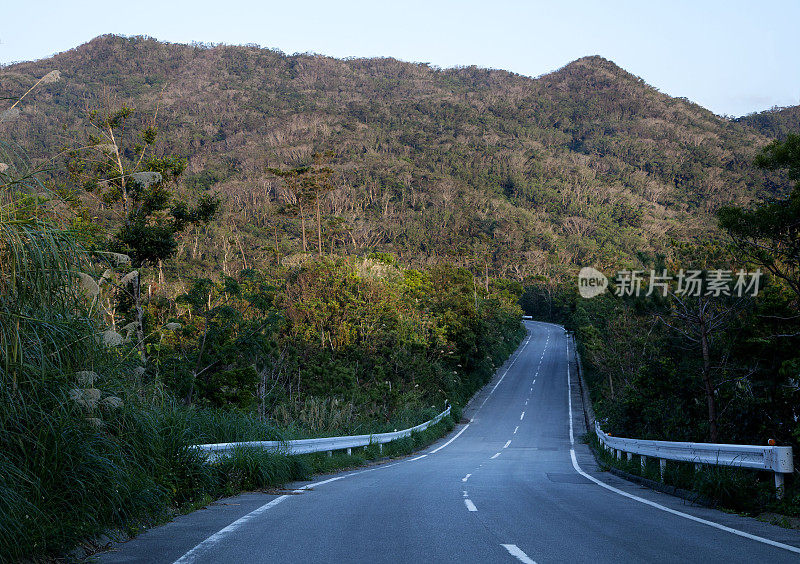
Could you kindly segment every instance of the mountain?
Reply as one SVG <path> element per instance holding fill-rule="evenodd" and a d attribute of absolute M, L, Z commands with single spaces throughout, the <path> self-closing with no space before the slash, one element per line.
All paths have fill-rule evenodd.
<path fill-rule="evenodd" d="M 48 59 L 0 68 L 0 89 L 6 97 L 18 97 L 41 75 L 58 68 L 63 80 L 43 86 L 26 99 L 16 120 L 0 125 L 0 135 L 24 147 L 35 160 L 54 155 L 86 128 L 87 110 L 119 102 L 137 109 L 143 121 L 158 107 L 159 151 L 187 157 L 186 192 L 212 190 L 225 196 L 225 211 L 219 221 L 186 235 L 178 252 L 189 273 L 219 267 L 227 271 L 274 261 L 276 244 L 282 257 L 300 251 L 299 219 L 278 215 L 286 196 L 280 182 L 266 168 L 306 164 L 314 153 L 333 150 L 337 188 L 322 200 L 324 246 L 334 253 L 394 252 L 407 264 L 429 264 L 445 260 L 468 265 L 486 264 L 492 274 L 516 277 L 564 273 L 589 263 L 605 269 L 635 262 L 639 252 L 669 252 L 670 241 L 715 231 L 714 212 L 720 205 L 745 202 L 773 191 L 773 180 L 749 166 L 755 153 L 776 131 L 747 119 L 730 121 L 684 99 L 669 97 L 602 57 L 584 57 L 540 78 L 475 67 L 444 69 L 387 58 L 339 60 L 314 54 L 289 55 L 252 46 L 170 44 L 149 38 L 106 35 Z"/>
<path fill-rule="evenodd" d="M 737 119 L 736 121 L 750 126 L 762 134 L 770 137 L 779 138 L 785 137 L 787 133 L 797 133 L 800 129 L 800 106 L 792 106 L 790 107 L 780 107 L 762 112 L 750 114 Z"/>

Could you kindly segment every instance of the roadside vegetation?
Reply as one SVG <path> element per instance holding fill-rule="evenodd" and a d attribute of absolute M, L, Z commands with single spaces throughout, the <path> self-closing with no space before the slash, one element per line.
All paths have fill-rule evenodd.
<path fill-rule="evenodd" d="M 176 237 L 215 216 L 221 204 L 215 197 L 181 194 L 182 163 L 167 153 L 153 158 L 154 132 L 145 130 L 128 151 L 120 133 L 130 114 L 125 108 L 96 117 L 97 136 L 69 155 L 71 185 L 54 183 L 45 170 L 34 168 L 14 145 L 0 145 L 0 544 L 0 561 L 55 557 L 108 531 L 136 532 L 140 528 L 245 489 L 265 488 L 378 458 L 377 446 L 346 456 L 307 455 L 299 458 L 241 449 L 209 465 L 190 446 L 196 443 L 283 439 L 379 432 L 410 427 L 433 417 L 451 403 L 457 418 L 460 408 L 522 340 L 520 284 L 498 279 L 480 285 L 469 270 L 446 264 L 423 269 L 407 269 L 391 255 L 378 252 L 357 256 L 299 254 L 286 264 L 177 280 L 163 276 L 162 263 L 174 259 Z M 435 439 L 454 425 L 449 417 L 432 428 L 385 446 L 382 456 L 402 455 Z M 93 211 L 113 212 L 114 220 L 97 221 Z"/>
<path fill-rule="evenodd" d="M 387 257 L 346 260 L 322 257 L 276 275 L 249 271 L 237 279 L 195 280 L 189 292 L 172 301 L 162 297 L 143 300 L 143 329 L 136 328 L 137 307 L 123 286 L 133 270 L 119 255 L 83 248 L 78 235 L 59 213 L 60 203 L 32 178 L 21 182 L 5 171 L 3 177 L 2 232 L 2 347 L 0 351 L 0 553 L 6 559 L 59 554 L 112 528 L 131 532 L 174 513 L 244 489 L 263 488 L 376 458 L 377 448 L 349 457 L 306 456 L 297 458 L 242 450 L 209 466 L 190 446 L 197 443 L 260 440 L 378 432 L 414 426 L 444 409 L 446 399 L 458 407 L 488 379 L 522 338 L 514 287 L 495 286 L 488 294 L 475 288 L 469 272 L 447 266 L 425 272 L 399 268 Z M 382 456 L 400 455 L 439 436 L 454 424 L 450 418 L 436 427 L 386 447 Z M 109 255 L 124 266 L 109 265 Z M 144 334 L 144 348 L 135 337 Z"/>
<path fill-rule="evenodd" d="M 8 102 L 0 106 L 0 559 L 49 558 L 111 529 L 130 532 L 242 489 L 265 488 L 375 458 L 374 448 L 345 456 L 288 457 L 242 450 L 209 466 L 189 448 L 191 444 L 374 433 L 414 426 L 453 404 L 455 413 L 521 342 L 521 312 L 564 324 L 577 335 L 597 413 L 608 431 L 633 437 L 793 445 L 800 457 L 800 381 L 797 241 L 798 191 L 797 138 L 787 133 L 796 109 L 730 121 L 684 100 L 665 96 L 604 58 L 586 57 L 538 80 L 474 67 L 444 70 L 386 59 L 344 61 L 244 47 L 163 44 L 150 39 L 105 36 L 54 59 L 0 68 L 0 85 Z M 758 297 L 677 303 L 672 296 L 580 299 L 573 290 L 575 269 L 590 263 L 604 269 L 760 268 L 766 273 Z M 384 455 L 403 454 L 437 437 L 454 423 L 451 419 L 384 449 Z M 797 514 L 800 488 L 795 476 L 780 510 Z M 698 327 L 696 312 L 720 314 L 712 332 Z M 708 487 L 711 497 L 726 499 L 721 478 Z"/>
<path fill-rule="evenodd" d="M 575 333 L 597 416 L 605 431 L 621 437 L 683 441 L 764 444 L 771 440 L 794 448 L 795 472 L 787 481 L 784 501 L 775 502 L 772 474 L 707 468 L 695 474 L 690 465 L 669 475 L 673 485 L 698 491 L 729 508 L 750 511 L 780 511 L 795 517 L 800 514 L 800 359 L 797 348 L 800 337 L 800 268 L 798 240 L 800 202 L 800 135 L 787 134 L 784 140 L 767 145 L 755 160 L 758 167 L 783 171 L 785 180 L 779 191 L 781 196 L 745 208 L 723 207 L 717 215 L 724 235 L 696 239 L 691 243 L 676 243 L 669 255 L 643 255 L 629 269 L 677 272 L 681 269 L 763 271 L 758 295 L 679 297 L 672 291 L 663 296 L 660 289 L 648 297 L 647 275 L 640 296 L 616 296 L 614 279 L 608 292 L 592 299 L 579 298 L 574 281 L 566 287 L 543 280 L 527 286 L 521 302 L 526 311 L 540 318 L 560 322 Z"/>

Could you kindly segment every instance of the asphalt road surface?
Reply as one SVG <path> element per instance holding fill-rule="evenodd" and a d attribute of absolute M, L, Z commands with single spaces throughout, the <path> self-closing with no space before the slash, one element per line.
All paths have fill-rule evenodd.
<path fill-rule="evenodd" d="M 599 471 L 589 449 L 579 439 L 585 431 L 581 400 L 563 329 L 555 325 L 526 321 L 530 333 L 521 346 L 464 411 L 469 423 L 457 425 L 451 434 L 417 454 L 354 471 L 319 477 L 312 482 L 291 484 L 285 494 L 250 493 L 224 500 L 145 533 L 99 557 L 102 563 L 155 562 L 253 563 L 260 562 L 539 562 L 760 562 L 765 563 L 800 562 L 800 532 L 690 504 Z"/>

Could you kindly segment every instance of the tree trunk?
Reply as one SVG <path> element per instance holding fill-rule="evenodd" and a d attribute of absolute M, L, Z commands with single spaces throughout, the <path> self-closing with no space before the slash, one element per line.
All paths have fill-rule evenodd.
<path fill-rule="evenodd" d="M 279 265 L 280 263 L 280 255 L 278 243 L 278 228 L 276 224 L 275 229 L 275 252 L 276 264 Z"/>
<path fill-rule="evenodd" d="M 707 398 L 710 439 L 712 443 L 717 443 L 719 439 L 718 435 L 717 418 L 714 394 L 714 387 L 711 378 L 710 353 L 709 349 L 708 336 L 705 328 L 705 324 L 701 324 L 701 343 L 703 359 L 703 379 L 705 391 Z"/>
<path fill-rule="evenodd" d="M 320 204 L 319 201 L 319 195 L 317 192 L 316 197 L 316 214 L 317 224 L 318 246 L 318 255 L 322 256 L 323 252 L 322 251 L 321 228 Z"/>
<path fill-rule="evenodd" d="M 302 205 L 299 205 L 300 210 L 302 237 L 302 241 L 303 253 L 307 252 L 306 233 L 305 226 L 304 211 Z"/>
<path fill-rule="evenodd" d="M 142 363 L 145 364 L 147 359 L 146 355 L 145 338 L 143 327 L 143 310 L 141 302 L 141 286 L 140 282 L 141 272 L 140 270 L 135 279 L 135 296 L 136 328 L 137 345 Z"/>

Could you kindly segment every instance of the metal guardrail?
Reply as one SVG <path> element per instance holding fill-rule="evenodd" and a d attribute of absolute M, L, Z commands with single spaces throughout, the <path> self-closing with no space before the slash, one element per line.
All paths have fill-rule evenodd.
<path fill-rule="evenodd" d="M 420 432 L 437 423 L 450 414 L 451 407 L 449 405 L 446 410 L 430 420 L 414 427 L 399 431 L 366 435 L 361 435 L 278 441 L 259 441 L 205 444 L 195 445 L 193 447 L 205 453 L 209 461 L 213 461 L 221 455 L 239 448 L 260 448 L 279 453 L 292 455 L 322 452 L 327 452 L 330 456 L 334 450 L 346 450 L 349 455 L 352 448 L 364 447 L 373 444 L 378 444 L 382 452 L 382 445 L 391 441 L 410 436 L 413 432 Z"/>
<path fill-rule="evenodd" d="M 574 336 L 571 334 L 574 359 L 581 388 L 587 431 L 593 426 L 598 439 L 606 450 L 613 451 L 617 459 L 621 459 L 622 453 L 626 453 L 629 461 L 635 455 L 639 456 L 643 470 L 649 458 L 659 459 L 660 477 L 663 482 L 667 460 L 693 463 L 697 466 L 708 465 L 738 467 L 773 472 L 777 498 L 782 499 L 784 492 L 785 475 L 793 473 L 793 447 L 702 443 L 647 440 L 614 437 L 604 432 L 595 418 L 589 397 L 583 381 L 583 371 Z"/>
<path fill-rule="evenodd" d="M 778 499 L 783 498 L 784 486 L 784 475 L 793 473 L 793 454 L 792 447 L 703 443 L 646 440 L 614 437 L 604 432 L 595 420 L 595 432 L 600 442 L 606 450 L 614 451 L 616 458 L 621 459 L 623 451 L 630 461 L 634 454 L 641 456 L 641 464 L 644 469 L 648 457 L 659 459 L 662 482 L 667 460 L 695 463 L 697 465 L 709 465 L 738 467 L 774 472 L 776 492 Z"/>

